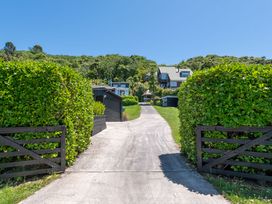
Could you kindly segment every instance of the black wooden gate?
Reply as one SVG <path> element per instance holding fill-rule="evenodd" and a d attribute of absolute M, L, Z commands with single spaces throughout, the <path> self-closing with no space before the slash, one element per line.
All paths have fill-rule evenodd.
<path fill-rule="evenodd" d="M 7 148 L 3 148 L 0 152 L 0 179 L 5 179 L 13 177 L 52 173 L 53 172 L 61 172 L 65 171 L 65 144 L 66 126 L 56 126 L 52 127 L 50 126 L 48 127 L 20 127 L 0 128 L 0 147 L 11 147 L 14 151 L 7 151 Z M 56 133 L 57 136 L 48 138 L 43 138 L 20 140 L 15 139 L 13 136 L 20 133 Z M 52 148 L 48 149 L 41 149 L 35 150 L 27 148 L 27 145 L 32 144 L 45 144 L 48 143 L 55 143 L 57 147 Z M 51 154 L 55 154 L 54 158 L 49 157 L 47 156 Z"/>
<path fill-rule="evenodd" d="M 203 172 L 233 176 L 248 178 L 252 179 L 263 180 L 272 182 L 272 176 L 263 173 L 261 174 L 240 172 L 229 170 L 228 166 L 241 166 L 250 167 L 258 169 L 272 171 L 272 152 L 260 152 L 252 151 L 251 148 L 258 145 L 272 145 L 272 127 L 259 128 L 255 127 L 225 128 L 221 126 L 199 126 L 196 128 L 197 140 L 196 138 L 197 161 L 197 166 L 199 171 Z M 256 138 L 250 139 L 234 139 L 230 137 L 225 139 L 211 138 L 204 137 L 203 132 L 207 131 L 217 131 L 233 133 L 252 133 L 257 132 L 262 133 L 262 136 Z M 226 150 L 210 148 L 205 147 L 204 142 L 213 143 L 227 143 L 236 144 L 239 146 L 233 150 Z M 238 161 L 234 158 L 240 155 L 244 155 L 248 156 L 265 158 L 271 160 L 271 162 L 265 164 L 254 162 Z M 221 155 L 217 158 L 213 158 L 204 160 L 202 155 L 204 152 L 214 154 Z"/>

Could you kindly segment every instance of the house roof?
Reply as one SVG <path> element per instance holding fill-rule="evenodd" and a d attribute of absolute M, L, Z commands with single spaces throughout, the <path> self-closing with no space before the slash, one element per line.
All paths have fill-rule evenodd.
<path fill-rule="evenodd" d="M 108 90 L 107 89 L 106 93 L 111 95 L 121 100 L 122 100 L 122 97 Z"/>
<path fill-rule="evenodd" d="M 111 91 L 115 89 L 113 87 L 105 86 L 101 86 L 93 85 L 92 88 L 94 92 L 99 91 L 103 91 L 103 95 L 105 94 L 109 94 L 117 98 L 122 100 L 122 97 L 118 95 Z"/>
<path fill-rule="evenodd" d="M 114 90 L 115 88 L 114 87 L 106 86 L 100 85 L 102 86 L 97 85 L 93 85 L 92 88 L 94 90 Z"/>
<path fill-rule="evenodd" d="M 178 98 L 178 96 L 167 95 L 167 96 L 162 97 L 162 99 L 167 98 Z"/>
<path fill-rule="evenodd" d="M 180 72 L 185 71 L 189 71 L 191 76 L 192 72 L 191 69 L 178 69 L 175 67 L 168 67 L 163 66 L 159 67 L 159 69 L 161 73 L 165 73 L 168 74 L 170 81 L 184 81 L 188 78 L 186 77 L 180 77 Z"/>

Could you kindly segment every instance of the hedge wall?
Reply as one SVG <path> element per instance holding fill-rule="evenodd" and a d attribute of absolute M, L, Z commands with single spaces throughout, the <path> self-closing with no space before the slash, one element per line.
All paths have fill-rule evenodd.
<path fill-rule="evenodd" d="M 188 158 L 193 161 L 196 162 L 195 131 L 196 125 L 218 125 L 228 127 L 251 126 L 256 126 L 260 127 L 265 126 L 272 125 L 272 69 L 270 66 L 254 65 L 231 64 L 220 65 L 210 69 L 196 72 L 186 82 L 181 85 L 179 96 L 180 123 L 181 145 L 182 151 L 187 154 Z M 252 161 L 264 163 L 268 163 L 272 161 L 260 158 L 245 156 L 235 159 L 240 160 Z M 214 145 L 206 144 L 218 149 L 231 149 L 236 148 L 236 145 L 223 143 Z M 226 134 L 218 132 L 208 132 L 205 137 L 222 138 L 227 138 Z M 253 150 L 261 152 L 272 152 L 272 147 L 259 145 Z M 260 134 L 245 134 L 234 136 L 240 138 L 258 137 Z M 205 154 L 204 157 L 216 157 L 216 155 L 211 155 Z M 251 169 L 244 167 L 243 171 L 251 171 Z M 243 167 L 234 167 L 238 169 Z"/>
<path fill-rule="evenodd" d="M 67 146 L 66 155 L 67 163 L 70 164 L 74 161 L 76 156 L 86 148 L 90 142 L 90 138 L 93 125 L 93 102 L 92 91 L 90 82 L 83 78 L 75 71 L 67 67 L 62 67 L 52 63 L 40 62 L 0 62 L 0 127 L 31 126 L 54 126 L 63 124 L 67 126 L 67 135 L 66 142 Z M 54 143 L 46 145 L 44 144 L 40 145 L 30 146 L 30 148 L 39 149 L 54 148 Z M 28 137 L 40 137 L 37 135 L 22 134 L 17 136 L 19 140 Z M 45 133 L 43 137 L 48 137 Z"/>

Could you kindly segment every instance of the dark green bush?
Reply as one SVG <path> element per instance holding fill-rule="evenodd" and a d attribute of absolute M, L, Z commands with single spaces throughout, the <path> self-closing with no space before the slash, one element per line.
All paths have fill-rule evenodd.
<path fill-rule="evenodd" d="M 162 97 L 165 96 L 170 96 L 168 95 L 173 96 L 177 96 L 179 91 L 179 88 L 175 89 L 171 89 L 165 88 L 167 89 L 163 89 L 162 92 Z"/>
<path fill-rule="evenodd" d="M 122 96 L 122 99 L 129 99 L 134 100 L 138 102 L 139 101 L 137 96 L 127 95 L 129 96 Z"/>
<path fill-rule="evenodd" d="M 66 155 L 67 163 L 70 164 L 74 161 L 76 156 L 86 148 L 90 142 L 90 138 L 93 125 L 93 102 L 92 91 L 90 82 L 83 78 L 76 72 L 68 67 L 62 67 L 52 63 L 38 62 L 0 62 L 0 127 L 31 126 L 53 126 L 63 124 L 67 126 L 66 148 Z M 54 148 L 54 143 L 49 144 L 32 145 L 32 148 L 39 149 Z M 28 134 L 17 135 L 18 139 L 24 139 L 30 135 Z M 44 135 L 40 137 L 46 137 L 46 133 Z M 38 137 L 37 135 L 32 137 Z"/>
<path fill-rule="evenodd" d="M 272 70 L 270 66 L 233 64 L 226 64 L 220 65 L 210 69 L 196 72 L 184 83 L 181 86 L 179 94 L 180 125 L 181 143 L 182 151 L 187 154 L 188 158 L 193 161 L 196 162 L 195 131 L 196 125 L 218 125 L 227 127 L 256 126 L 260 127 L 272 124 Z M 206 143 L 209 147 L 226 150 L 236 148 L 233 144 L 222 143 L 218 144 L 212 143 Z M 244 156 L 236 158 L 238 160 L 268 163 L 272 161 L 262 158 Z M 220 132 L 207 132 L 205 137 L 222 138 L 228 138 L 227 134 Z M 259 145 L 251 150 L 262 152 L 272 152 L 272 147 Z M 257 137 L 261 134 L 241 134 L 232 137 L 241 139 Z M 248 171 L 253 169 L 238 167 L 234 167 L 235 170 L 239 169 L 244 171 Z M 204 157 L 215 157 L 219 155 L 204 154 Z"/>
<path fill-rule="evenodd" d="M 135 100 L 133 99 L 132 99 L 123 99 L 122 102 L 123 105 L 126 106 L 135 105 L 139 103 Z"/>
<path fill-rule="evenodd" d="M 105 105 L 102 103 L 98 101 L 95 101 L 93 107 L 94 115 L 96 116 L 100 115 L 104 115 L 105 109 Z"/>
<path fill-rule="evenodd" d="M 161 98 L 157 96 L 155 96 L 151 102 L 152 105 L 161 106 L 162 105 Z"/>
<path fill-rule="evenodd" d="M 134 105 L 138 104 L 138 97 L 136 96 L 122 96 L 122 104 L 125 106 Z"/>
<path fill-rule="evenodd" d="M 176 89 L 164 88 L 157 86 L 154 95 L 155 93 L 155 96 L 161 97 L 166 96 L 170 96 L 168 95 L 173 96 L 177 96 L 179 91 L 179 88 Z"/>

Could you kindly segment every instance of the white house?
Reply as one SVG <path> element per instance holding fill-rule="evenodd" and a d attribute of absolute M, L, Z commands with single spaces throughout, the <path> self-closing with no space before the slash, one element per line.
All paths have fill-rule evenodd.
<path fill-rule="evenodd" d="M 115 91 L 114 89 L 115 94 L 119 95 L 120 96 L 125 95 L 125 96 L 129 95 L 129 83 L 125 82 L 111 82 L 111 86 L 114 87 Z"/>

